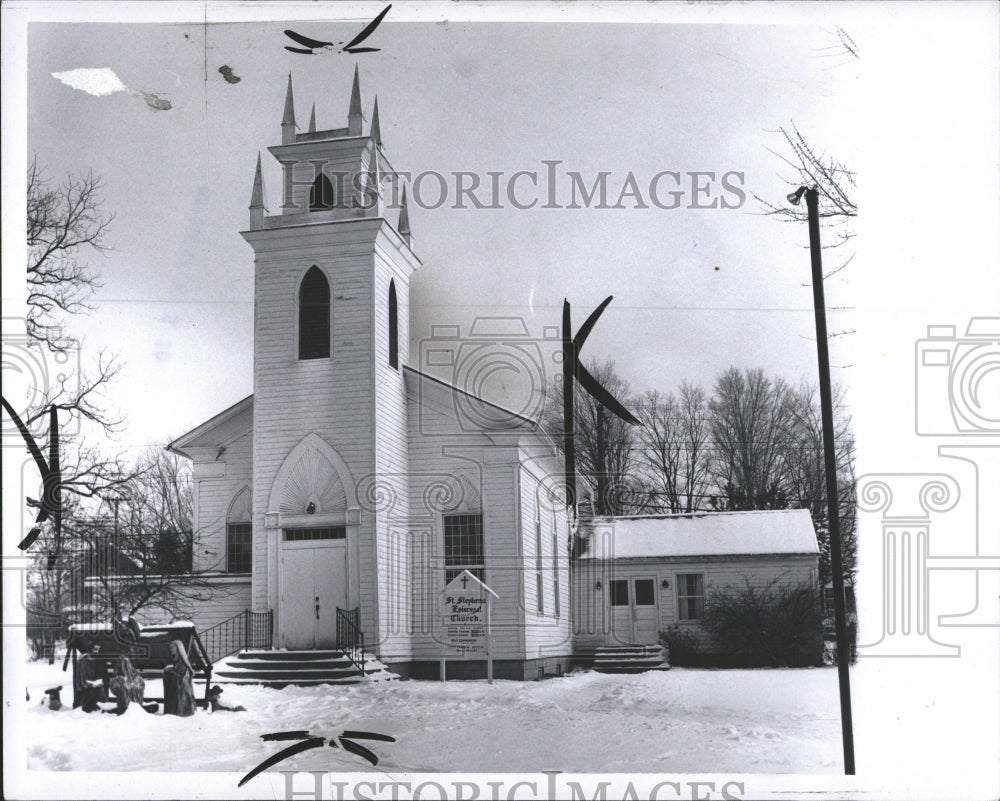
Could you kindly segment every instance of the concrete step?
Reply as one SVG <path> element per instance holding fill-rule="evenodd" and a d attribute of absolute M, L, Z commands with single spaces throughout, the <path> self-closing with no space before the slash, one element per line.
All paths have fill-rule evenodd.
<path fill-rule="evenodd" d="M 621 663 L 614 666 L 593 667 L 595 671 L 604 673 L 615 674 L 623 674 L 640 673 L 650 671 L 668 671 L 671 669 L 669 664 L 664 662 L 654 665 L 633 665 Z"/>
<path fill-rule="evenodd" d="M 299 651 L 277 650 L 245 650 L 238 653 L 236 657 L 240 659 L 275 661 L 307 661 L 341 659 L 346 659 L 345 651 L 339 650 L 319 650 Z"/>
<path fill-rule="evenodd" d="M 272 660 L 255 658 L 244 658 L 228 663 L 241 670 L 260 670 L 269 671 L 273 670 L 288 671 L 308 670 L 306 671 L 353 669 L 354 665 L 349 658 L 344 657 L 339 659 L 317 659 L 313 660 L 303 659 Z"/>
<path fill-rule="evenodd" d="M 313 686 L 323 684 L 356 684 L 363 681 L 399 679 L 396 675 L 390 673 L 378 659 L 366 654 L 363 673 L 341 650 L 304 651 L 269 651 L 257 650 L 241 652 L 220 662 L 213 673 L 213 681 L 231 684 L 251 684 L 279 688 L 290 685 L 301 686 Z"/>
<path fill-rule="evenodd" d="M 597 648 L 594 653 L 592 666 L 595 671 L 606 673 L 636 673 L 652 670 L 666 670 L 670 668 L 665 649 L 660 645 L 640 645 L 638 646 L 607 646 Z"/>
<path fill-rule="evenodd" d="M 261 670 L 223 669 L 218 670 L 212 675 L 218 679 L 269 680 L 295 682 L 301 680 L 315 680 L 351 678 L 361 676 L 361 671 L 353 667 L 349 669 L 327 670 Z"/>

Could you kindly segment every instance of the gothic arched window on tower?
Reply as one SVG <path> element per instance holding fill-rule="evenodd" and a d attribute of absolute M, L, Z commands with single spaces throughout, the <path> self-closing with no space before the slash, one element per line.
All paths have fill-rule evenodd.
<path fill-rule="evenodd" d="M 334 187 L 328 176 L 321 172 L 311 186 L 309 203 L 310 211 L 326 210 L 333 208 L 337 205 L 337 201 L 334 190 Z"/>
<path fill-rule="evenodd" d="M 303 278 L 299 291 L 299 360 L 330 358 L 330 289 L 326 277 L 318 267 L 312 266 Z"/>
<path fill-rule="evenodd" d="M 388 326 L 389 348 L 389 366 L 398 370 L 398 315 L 396 290 L 394 280 L 391 280 L 389 289 L 388 306 Z"/>

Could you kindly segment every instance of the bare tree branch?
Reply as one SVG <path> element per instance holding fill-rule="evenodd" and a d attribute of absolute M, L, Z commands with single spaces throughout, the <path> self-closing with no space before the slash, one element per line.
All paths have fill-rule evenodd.
<path fill-rule="evenodd" d="M 78 259 L 80 251 L 89 247 L 101 254 L 109 249 L 104 237 L 114 216 L 102 211 L 100 199 L 101 181 L 91 173 L 75 177 L 69 176 L 59 185 L 44 176 L 35 157 L 27 172 L 27 235 L 28 335 L 54 352 L 65 352 L 67 346 L 60 315 L 86 312 L 92 308 L 87 302 L 93 291 L 101 286 L 97 276 Z"/>

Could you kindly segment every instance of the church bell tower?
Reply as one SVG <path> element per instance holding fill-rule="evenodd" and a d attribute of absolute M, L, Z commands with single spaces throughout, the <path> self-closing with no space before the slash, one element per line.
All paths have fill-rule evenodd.
<path fill-rule="evenodd" d="M 255 255 L 253 503 L 253 606 L 276 609 L 276 646 L 291 648 L 327 648 L 336 625 L 334 607 L 357 612 L 368 648 L 401 658 L 409 646 L 388 632 L 378 581 L 389 558 L 387 511 L 368 500 L 373 484 L 396 494 L 392 515 L 406 514 L 408 460 L 406 392 L 402 373 L 409 360 L 409 281 L 420 262 L 412 251 L 405 200 L 393 209 L 387 185 L 395 173 L 383 149 L 377 98 L 366 132 L 358 72 L 355 68 L 346 127 L 318 129 L 314 103 L 306 131 L 297 125 L 291 75 L 288 80 L 279 143 L 267 148 L 281 168 L 280 202 L 274 214 L 269 213 L 259 155 L 251 194 L 249 230 L 242 233 Z M 306 577 L 318 559 L 334 561 Z"/>

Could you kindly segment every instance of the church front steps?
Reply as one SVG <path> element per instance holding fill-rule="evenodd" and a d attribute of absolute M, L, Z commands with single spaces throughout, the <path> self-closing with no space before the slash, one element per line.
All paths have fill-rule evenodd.
<path fill-rule="evenodd" d="M 397 679 L 377 658 L 366 654 L 364 674 L 341 650 L 310 651 L 273 651 L 243 651 L 219 664 L 213 674 L 213 680 L 219 683 L 260 685 L 275 688 L 281 688 L 289 685 L 302 686 L 312 686 L 324 684 L 357 684 L 363 681 Z"/>
<path fill-rule="evenodd" d="M 652 670 L 670 670 L 667 652 L 661 645 L 642 645 L 643 646 L 603 647 L 597 648 L 594 654 L 593 669 L 598 672 L 609 673 L 637 673 Z"/>

